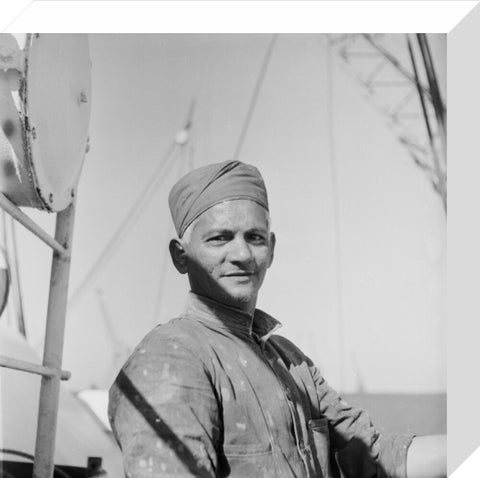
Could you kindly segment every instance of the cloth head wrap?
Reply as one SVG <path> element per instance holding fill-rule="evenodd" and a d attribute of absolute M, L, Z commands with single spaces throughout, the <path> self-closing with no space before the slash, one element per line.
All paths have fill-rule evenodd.
<path fill-rule="evenodd" d="M 220 163 L 212 164 L 193 170 L 181 178 L 172 188 L 169 195 L 169 204 L 170 210 L 177 234 L 181 238 L 188 226 L 197 218 L 209 208 L 223 201 L 241 199 L 252 200 L 268 210 L 268 201 L 266 189 L 262 176 L 256 167 L 237 161 L 228 161 Z"/>

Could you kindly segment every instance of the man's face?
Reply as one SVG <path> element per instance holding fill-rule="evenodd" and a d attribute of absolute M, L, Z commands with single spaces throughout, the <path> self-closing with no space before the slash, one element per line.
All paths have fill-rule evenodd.
<path fill-rule="evenodd" d="M 262 284 L 267 269 L 272 262 L 275 239 L 269 230 L 268 214 L 264 208 L 251 200 L 233 200 L 217 204 L 201 215 L 192 230 L 190 240 L 184 245 L 187 256 L 187 270 L 192 291 L 227 305 L 252 313 L 255 307 L 258 291 Z"/>

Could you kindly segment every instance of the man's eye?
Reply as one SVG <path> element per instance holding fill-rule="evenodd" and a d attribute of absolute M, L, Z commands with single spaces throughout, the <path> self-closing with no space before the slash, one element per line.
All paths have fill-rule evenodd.
<path fill-rule="evenodd" d="M 262 243 L 266 241 L 266 239 L 263 235 L 259 234 L 251 234 L 250 236 L 250 240 L 257 243 L 263 242 Z"/>
<path fill-rule="evenodd" d="M 220 242 L 228 240 L 226 239 L 228 238 L 224 235 L 215 235 L 217 236 L 213 236 L 208 239 L 208 242 Z"/>

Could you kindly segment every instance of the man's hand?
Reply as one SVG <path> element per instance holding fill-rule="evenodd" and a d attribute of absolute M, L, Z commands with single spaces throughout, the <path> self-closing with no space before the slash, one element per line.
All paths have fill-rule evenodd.
<path fill-rule="evenodd" d="M 446 449 L 446 435 L 431 435 L 429 436 L 415 437 L 412 442 L 408 450 L 407 459 L 407 478 L 444 478 L 447 476 Z"/>

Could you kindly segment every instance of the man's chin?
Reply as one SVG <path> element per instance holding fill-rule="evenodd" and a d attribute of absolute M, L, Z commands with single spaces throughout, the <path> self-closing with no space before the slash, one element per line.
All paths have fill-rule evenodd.
<path fill-rule="evenodd" d="M 256 298 L 254 294 L 250 291 L 235 291 L 228 291 L 225 298 L 227 303 L 234 307 L 242 309 L 246 309 L 250 308 L 250 306 L 256 302 Z"/>

